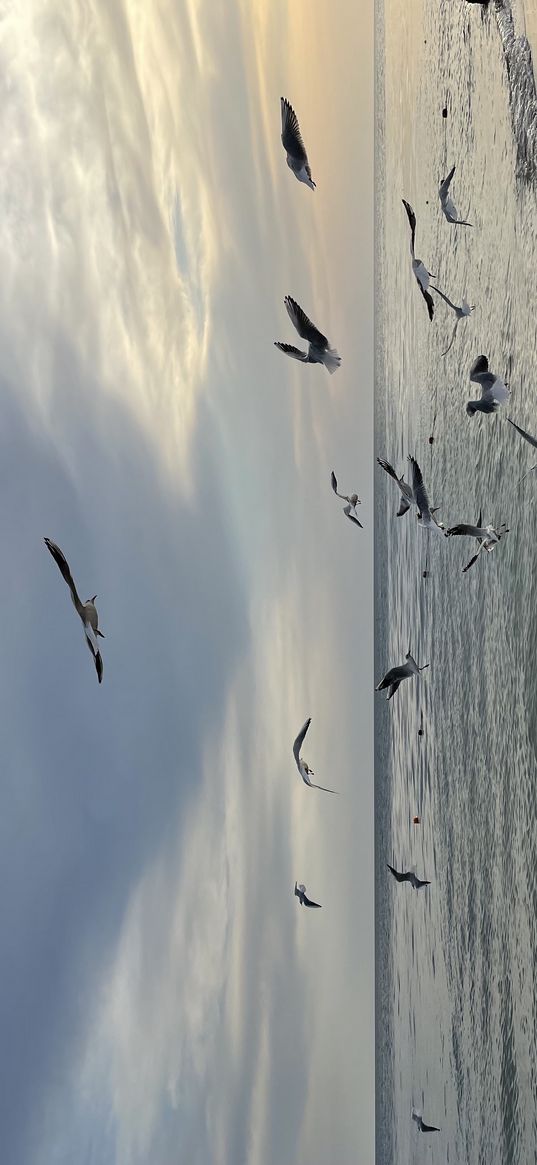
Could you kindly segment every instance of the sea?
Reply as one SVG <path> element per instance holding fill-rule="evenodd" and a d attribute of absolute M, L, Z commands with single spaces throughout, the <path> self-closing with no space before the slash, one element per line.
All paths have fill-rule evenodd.
<path fill-rule="evenodd" d="M 375 682 L 411 650 L 419 664 L 431 664 L 419 677 L 404 681 L 391 702 L 379 691 L 375 703 L 376 1067 L 376 1165 L 533 1165 L 537 1156 L 537 471 L 519 479 L 537 462 L 537 452 L 509 425 L 508 417 L 537 437 L 537 107 L 532 51 L 537 55 L 537 6 L 493 0 L 485 7 L 460 0 L 381 0 L 376 10 L 376 348 L 375 451 L 409 479 L 407 455 L 417 458 L 436 517 L 448 527 L 460 523 L 507 523 L 509 533 L 465 574 L 463 568 L 478 547 L 471 538 L 446 538 L 419 528 L 414 510 L 398 518 L 398 487 L 378 465 L 375 471 Z M 456 317 L 438 296 L 432 323 L 411 269 L 409 226 L 401 199 L 408 199 L 416 214 L 416 252 L 455 305 L 465 300 L 476 309 L 459 324 L 453 346 L 444 356 Z M 509 400 L 494 415 L 466 415 L 466 402 L 480 393 L 468 378 L 471 364 L 482 353 L 511 390 Z M 441 211 L 437 187 L 455 165 L 451 193 L 459 213 L 472 227 L 448 224 Z M 418 891 L 391 878 L 387 862 L 432 882 Z M 439 1132 L 421 1133 L 410 1115 L 414 1105 Z"/>

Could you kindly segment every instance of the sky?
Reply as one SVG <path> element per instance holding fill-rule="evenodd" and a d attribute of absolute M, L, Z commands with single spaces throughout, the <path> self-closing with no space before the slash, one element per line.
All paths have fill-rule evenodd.
<path fill-rule="evenodd" d="M 374 1150 L 373 683 L 373 48 L 372 21 L 347 0 L 296 0 L 109 0 L 5 0 L 0 21 L 0 80 L 3 117 L 0 176 L 0 473 L 3 611 L 1 709 L 0 924 L 4 938 L 0 982 L 0 1116 L 4 1160 L 11 1165 L 175 1165 L 270 1165 L 371 1162 Z M 272 344 L 296 339 L 282 301 L 291 293 L 343 356 L 336 375 L 286 359 Z M 68 591 L 42 540 L 46 535 L 64 550 L 83 601 L 97 592 L 105 677 L 99 686 Z M 297 111 L 317 187 L 314 193 L 293 178 L 280 142 L 280 96 L 286 96 Z M 320 782 L 340 791 L 337 799 L 304 787 L 294 764 L 291 743 L 311 714 L 305 755 Z M 359 492 L 363 532 L 347 522 L 329 484 L 333 468 L 343 492 Z M 303 881 L 323 911 L 302 910 L 293 894 L 294 880 Z"/>

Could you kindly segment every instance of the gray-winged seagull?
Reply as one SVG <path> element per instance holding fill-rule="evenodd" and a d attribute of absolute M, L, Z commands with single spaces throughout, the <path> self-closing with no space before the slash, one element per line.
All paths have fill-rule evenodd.
<path fill-rule="evenodd" d="M 295 882 L 294 894 L 298 897 L 300 905 L 303 905 L 310 908 L 322 908 L 321 905 L 309 899 L 306 894 L 306 886 L 303 884 L 298 884 Z"/>
<path fill-rule="evenodd" d="M 445 356 L 450 350 L 453 344 L 458 326 L 460 320 L 469 316 L 471 312 L 475 309 L 475 305 L 470 306 L 464 299 L 460 307 L 456 305 L 438 288 L 431 284 L 431 290 L 438 293 L 441 297 L 455 313 L 456 318 L 451 338 L 447 348 L 440 355 Z"/>
<path fill-rule="evenodd" d="M 298 180 L 308 185 L 313 191 L 317 184 L 313 181 L 306 151 L 302 137 L 297 117 L 288 100 L 281 97 L 281 119 L 282 125 L 281 140 L 287 155 L 287 164 Z"/>
<path fill-rule="evenodd" d="M 435 531 L 445 536 L 444 526 L 436 520 L 434 515 L 438 507 L 431 509 L 420 468 L 415 458 L 409 455 L 408 459 L 411 465 L 412 471 L 412 486 L 414 501 L 418 510 L 418 523 L 422 528 Z"/>
<path fill-rule="evenodd" d="M 331 482 L 332 488 L 336 496 L 348 503 L 343 509 L 344 514 L 354 523 L 361 528 L 363 527 L 357 516 L 356 507 L 361 502 L 356 493 L 349 496 L 340 494 L 337 487 L 337 479 L 333 470 L 331 473 Z"/>
<path fill-rule="evenodd" d="M 311 782 L 310 776 L 315 775 L 304 759 L 300 757 L 300 750 L 305 737 L 311 722 L 311 717 L 309 717 L 303 726 L 295 740 L 293 746 L 293 754 L 300 774 L 305 784 L 311 787 L 337 794 L 337 791 L 320 786 Z"/>
<path fill-rule="evenodd" d="M 423 1121 L 422 1114 L 419 1110 L 412 1108 L 412 1119 L 417 1123 L 419 1131 L 423 1133 L 441 1131 L 438 1127 L 428 1125 Z"/>
<path fill-rule="evenodd" d="M 410 248 L 412 260 L 412 269 L 421 292 L 426 302 L 428 310 L 429 318 L 432 322 L 434 311 L 434 302 L 428 290 L 430 279 L 435 278 L 426 268 L 422 260 L 415 258 L 415 241 L 416 219 L 413 209 L 409 203 L 404 199 L 402 199 L 407 215 L 411 231 L 411 241 Z"/>
<path fill-rule="evenodd" d="M 453 166 L 447 177 L 442 182 L 439 188 L 439 194 L 442 210 L 448 222 L 452 224 L 462 225 L 472 227 L 471 223 L 458 217 L 458 213 L 449 193 L 449 188 L 455 172 L 455 166 Z"/>
<path fill-rule="evenodd" d="M 387 867 L 398 882 L 409 882 L 414 889 L 418 890 L 423 887 L 432 884 L 427 880 L 420 880 L 417 876 L 414 870 L 405 871 L 399 872 L 387 862 Z"/>
<path fill-rule="evenodd" d="M 406 679 L 418 674 L 430 666 L 427 664 L 419 667 L 411 654 L 410 649 L 406 656 L 406 660 L 405 664 L 399 665 L 389 670 L 374 690 L 379 691 L 388 688 L 387 700 L 391 699 L 399 687 L 401 682 Z"/>
<path fill-rule="evenodd" d="M 411 485 L 404 480 L 404 474 L 399 479 L 392 465 L 384 459 L 377 457 L 377 462 L 397 484 L 401 495 L 401 501 L 397 513 L 397 517 L 403 516 L 410 508 L 414 501 L 414 493 Z"/>
<path fill-rule="evenodd" d="M 291 296 L 286 296 L 284 302 L 289 316 L 300 337 L 309 343 L 308 353 L 292 345 L 281 342 L 275 342 L 275 346 L 291 357 L 302 362 L 317 364 L 324 364 L 330 374 L 334 373 L 341 363 L 341 358 L 335 349 L 331 348 L 327 337 L 322 334 L 307 316 L 303 310 Z"/>
<path fill-rule="evenodd" d="M 447 530 L 446 537 L 457 536 L 464 536 L 473 537 L 477 539 L 480 548 L 463 569 L 462 573 L 466 573 L 477 560 L 482 551 L 484 550 L 490 553 L 502 538 L 509 530 L 504 522 L 496 530 L 492 525 L 482 526 L 482 513 L 480 512 L 476 527 L 468 524 L 461 523 Z"/>
<path fill-rule="evenodd" d="M 103 664 L 97 641 L 97 637 L 105 638 L 103 634 L 98 628 L 98 615 L 95 605 L 96 594 L 83 604 L 80 599 L 66 559 L 60 548 L 53 542 L 45 536 L 44 541 L 59 569 L 70 590 L 73 604 L 83 623 L 86 641 L 94 659 L 99 683 L 102 683 L 103 669 Z"/>
<path fill-rule="evenodd" d="M 477 410 L 487 414 L 497 411 L 499 407 L 509 396 L 509 388 L 500 377 L 489 371 L 488 358 L 481 354 L 474 362 L 470 370 L 470 381 L 481 386 L 481 399 L 476 401 L 470 400 L 466 406 L 466 411 L 469 416 L 473 416 Z"/>

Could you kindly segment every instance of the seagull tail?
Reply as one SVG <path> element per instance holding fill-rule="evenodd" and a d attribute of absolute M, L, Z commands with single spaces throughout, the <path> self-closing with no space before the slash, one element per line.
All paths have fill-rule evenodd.
<path fill-rule="evenodd" d="M 327 348 L 323 355 L 323 361 L 330 374 L 332 374 L 341 366 L 341 358 L 335 349 Z"/>

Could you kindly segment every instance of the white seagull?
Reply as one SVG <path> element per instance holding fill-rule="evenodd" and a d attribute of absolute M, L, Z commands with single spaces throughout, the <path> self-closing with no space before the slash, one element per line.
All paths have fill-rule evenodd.
<path fill-rule="evenodd" d="M 83 604 L 79 597 L 66 559 L 60 548 L 48 538 L 44 537 L 45 543 L 69 588 L 74 606 L 82 621 L 87 644 L 92 654 L 95 664 L 99 683 L 102 683 L 103 669 L 103 664 L 97 641 L 97 637 L 105 638 L 103 634 L 98 628 L 98 615 L 95 605 L 96 594 Z"/>
<path fill-rule="evenodd" d="M 537 448 L 537 439 L 524 430 L 509 418 L 507 418 L 509 422 L 517 431 L 532 447 Z M 537 468 L 537 462 L 527 471 L 516 485 L 520 484 L 529 474 Z"/>
<path fill-rule="evenodd" d="M 375 690 L 378 691 L 388 688 L 387 700 L 391 699 L 404 679 L 408 678 L 418 674 L 429 666 L 429 664 L 418 666 L 409 649 L 406 658 L 406 663 L 390 669 L 377 686 Z"/>
<path fill-rule="evenodd" d="M 361 528 L 363 527 L 357 516 L 356 507 L 361 502 L 356 493 L 349 496 L 340 494 L 337 488 L 337 479 L 333 470 L 331 473 L 331 484 L 335 495 L 348 503 L 343 509 L 344 514 L 354 523 Z"/>
<path fill-rule="evenodd" d="M 298 180 L 306 184 L 314 191 L 316 184 L 312 178 L 311 172 L 297 117 L 288 100 L 281 97 L 281 115 L 282 127 L 281 140 L 287 155 L 287 164 Z"/>
<path fill-rule="evenodd" d="M 477 410 L 487 414 L 497 411 L 498 407 L 508 398 L 510 391 L 507 384 L 497 375 L 489 371 L 488 358 L 481 354 L 474 362 L 470 370 L 470 381 L 481 386 L 481 399 L 475 401 L 469 400 L 466 406 L 466 411 L 469 416 L 473 416 Z"/>
<path fill-rule="evenodd" d="M 434 1126 L 427 1125 L 423 1120 L 421 1111 L 416 1110 L 413 1106 L 411 1115 L 413 1120 L 417 1123 L 419 1131 L 422 1132 L 428 1132 L 441 1131 L 438 1127 Z"/>
<path fill-rule="evenodd" d="M 306 894 L 306 887 L 303 883 L 298 885 L 295 881 L 294 895 L 298 897 L 300 905 L 303 905 L 310 908 L 322 908 L 320 904 L 316 903 L 308 898 Z"/>
<path fill-rule="evenodd" d="M 330 347 L 328 339 L 318 330 L 295 300 L 290 296 L 286 296 L 284 302 L 290 318 L 300 337 L 309 343 L 308 353 L 287 343 L 275 342 L 275 346 L 291 357 L 302 362 L 317 363 L 324 364 L 330 374 L 334 373 L 341 363 L 341 358 L 335 349 Z"/>
<path fill-rule="evenodd" d="M 399 478 L 391 464 L 385 460 L 377 457 L 378 464 L 391 476 L 398 486 L 401 496 L 401 501 L 397 513 L 397 517 L 403 516 L 410 508 L 414 501 L 414 495 L 413 490 L 410 484 L 404 481 L 404 474 Z"/>
<path fill-rule="evenodd" d="M 387 867 L 398 882 L 409 882 L 414 889 L 418 890 L 423 887 L 431 884 L 431 882 L 427 880 L 420 880 L 413 869 L 406 871 L 399 872 L 387 862 Z"/>
<path fill-rule="evenodd" d="M 470 306 L 464 299 L 460 307 L 456 305 L 438 288 L 431 284 L 431 290 L 437 292 L 441 297 L 455 313 L 456 319 L 450 341 L 447 348 L 440 355 L 445 356 L 450 350 L 454 341 L 458 325 L 461 319 L 468 317 L 475 308 L 475 305 Z"/>
<path fill-rule="evenodd" d="M 461 523 L 447 530 L 446 537 L 457 536 L 467 536 L 476 538 L 480 548 L 463 569 L 463 573 L 466 573 L 477 560 L 482 551 L 484 550 L 490 553 L 505 534 L 509 532 L 507 525 L 503 522 L 496 530 L 492 525 L 482 526 L 482 513 L 480 512 L 476 526 Z"/>
<path fill-rule="evenodd" d="M 449 193 L 449 188 L 455 172 L 455 166 L 453 166 L 447 177 L 442 182 L 439 188 L 439 194 L 442 210 L 448 222 L 452 224 L 462 225 L 472 227 L 471 223 L 458 217 L 458 213 Z"/>
<path fill-rule="evenodd" d="M 411 465 L 412 471 L 412 486 L 414 501 L 418 510 L 418 523 L 422 528 L 435 531 L 445 536 L 445 530 L 443 524 L 438 523 L 434 515 L 438 508 L 436 507 L 431 509 L 420 468 L 415 458 L 409 456 L 408 459 Z"/>
<path fill-rule="evenodd" d="M 305 784 L 310 787 L 333 793 L 337 795 L 337 791 L 331 790 L 313 783 L 310 779 L 310 775 L 315 775 L 304 759 L 300 757 L 300 750 L 305 737 L 311 722 L 311 717 L 309 717 L 303 726 L 295 740 L 293 746 L 293 754 L 300 774 Z"/>
<path fill-rule="evenodd" d="M 412 269 L 421 292 L 426 302 L 428 310 L 429 318 L 432 322 L 434 311 L 434 302 L 428 290 L 430 279 L 435 277 L 426 268 L 422 260 L 415 258 L 415 241 L 416 219 L 413 209 L 404 198 L 402 201 L 406 211 L 410 226 L 411 232 L 411 241 L 410 248 L 412 259 Z"/>

